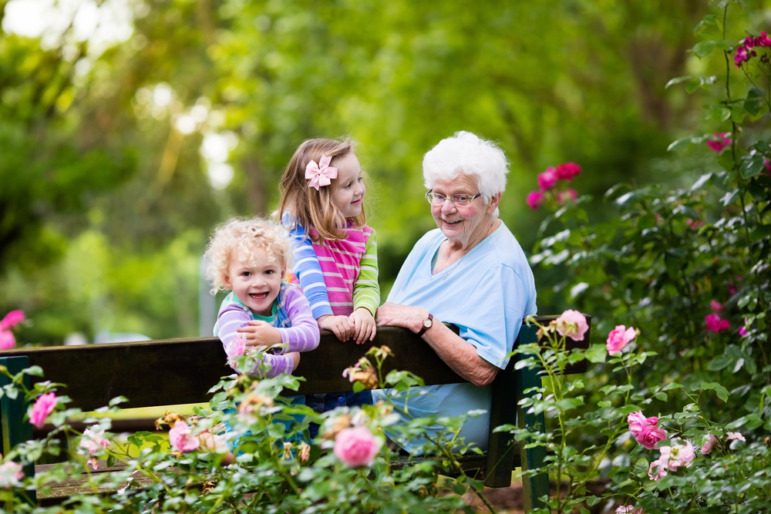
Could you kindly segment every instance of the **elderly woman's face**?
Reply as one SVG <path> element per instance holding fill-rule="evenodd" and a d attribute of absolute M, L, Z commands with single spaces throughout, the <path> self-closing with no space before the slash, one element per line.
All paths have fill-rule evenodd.
<path fill-rule="evenodd" d="M 494 203 L 486 203 L 485 196 L 479 196 L 464 206 L 457 206 L 450 200 L 455 195 L 465 195 L 472 197 L 480 193 L 475 178 L 462 174 L 450 181 L 439 180 L 434 184 L 433 193 L 445 197 L 445 201 L 440 204 L 431 203 L 431 211 L 437 226 L 450 241 L 460 243 L 463 247 L 477 243 L 482 240 L 480 236 L 488 230 L 495 207 Z"/>

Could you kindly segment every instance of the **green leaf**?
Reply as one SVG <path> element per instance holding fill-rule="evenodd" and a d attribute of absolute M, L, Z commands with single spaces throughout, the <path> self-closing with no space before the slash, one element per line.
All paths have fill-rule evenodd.
<path fill-rule="evenodd" d="M 708 365 L 708 369 L 711 371 L 718 371 L 723 369 L 727 367 L 737 360 L 733 357 L 725 354 L 713 358 Z"/>
<path fill-rule="evenodd" d="M 732 46 L 727 41 L 723 40 L 712 40 L 710 41 L 703 41 L 696 44 L 693 48 L 693 52 L 697 57 L 702 58 L 710 54 L 714 49 L 729 50 Z"/>
<path fill-rule="evenodd" d="M 586 357 L 590 362 L 595 363 L 600 363 L 606 361 L 607 351 L 605 345 L 599 344 L 592 344 L 586 351 Z"/>
<path fill-rule="evenodd" d="M 714 390 L 720 399 L 725 402 L 728 400 L 729 394 L 728 390 L 717 382 L 701 382 L 700 388 L 704 390 Z"/>
<path fill-rule="evenodd" d="M 753 152 L 744 158 L 743 158 L 739 168 L 740 176 L 746 180 L 755 176 L 765 170 L 765 156 L 757 152 Z"/>

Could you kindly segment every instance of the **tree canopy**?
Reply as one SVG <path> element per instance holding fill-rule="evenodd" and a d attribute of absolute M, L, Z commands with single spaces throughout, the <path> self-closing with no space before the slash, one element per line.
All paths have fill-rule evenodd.
<path fill-rule="evenodd" d="M 721 62 L 686 52 L 695 43 L 693 28 L 709 9 L 702 2 L 562 0 L 551 2 L 428 2 L 356 0 L 315 1 L 235 0 L 164 0 L 150 3 L 128 0 L 130 34 L 105 48 L 77 34 L 76 11 L 58 37 L 19 35 L 5 15 L 18 0 L 0 3 L 0 258 L 0 311 L 23 308 L 36 323 L 28 331 L 33 343 L 60 343 L 68 333 L 83 332 L 90 341 L 100 332 L 139 332 L 156 339 L 198 333 L 199 261 L 212 227 L 231 216 L 268 215 L 277 205 L 279 177 L 296 147 L 309 137 L 352 137 L 369 181 L 367 204 L 370 223 L 378 232 L 382 284 L 386 291 L 413 242 L 434 224 L 423 199 L 421 155 L 455 130 L 468 130 L 499 143 L 511 161 L 509 181 L 500 214 L 528 250 L 534 243 L 536 219 L 524 201 L 528 191 L 537 188 L 536 176 L 546 168 L 567 161 L 579 163 L 584 170 L 574 187 L 594 196 L 593 216 L 604 217 L 602 194 L 621 179 L 642 184 L 665 180 L 674 183 L 692 181 L 660 163 L 671 140 L 705 122 L 695 118 L 693 100 L 680 89 L 664 87 L 669 80 L 693 70 L 719 69 Z M 768 1 L 747 0 L 737 12 L 749 26 Z M 211 180 L 228 171 L 234 172 L 228 183 Z M 102 11 L 114 2 L 95 2 Z"/>

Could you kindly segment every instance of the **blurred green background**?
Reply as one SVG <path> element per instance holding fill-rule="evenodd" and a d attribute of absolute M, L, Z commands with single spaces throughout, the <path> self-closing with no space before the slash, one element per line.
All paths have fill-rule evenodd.
<path fill-rule="evenodd" d="M 277 182 L 296 147 L 309 137 L 352 137 L 370 184 L 366 201 L 370 224 L 378 231 L 381 282 L 385 294 L 415 239 L 434 226 L 422 194 L 421 156 L 439 140 L 463 129 L 499 143 L 509 158 L 511 171 L 500 214 L 529 252 L 542 217 L 524 204 L 528 192 L 537 188 L 537 173 L 568 160 L 584 169 L 571 186 L 595 198 L 591 211 L 598 221 L 608 214 L 601 195 L 617 182 L 681 184 L 693 181 L 667 160 L 667 144 L 701 126 L 700 105 L 680 87 L 665 88 L 671 78 L 720 70 L 724 63 L 691 55 L 696 26 L 712 5 L 705 1 L 554 0 L 550 2 L 369 0 L 301 1 L 279 0 L 0 0 L 0 314 L 22 308 L 31 321 L 16 335 L 21 344 L 61 344 L 66 340 L 90 341 L 139 334 L 155 339 L 208 334 L 215 302 L 200 277 L 200 258 L 213 227 L 232 216 L 269 215 L 277 203 Z M 733 10 L 734 27 L 771 26 L 769 1 L 752 0 Z M 565 299 L 539 303 L 539 313 L 557 313 Z M 536 272 L 536 283 L 550 281 Z M 728 34 L 736 42 L 746 34 Z"/>

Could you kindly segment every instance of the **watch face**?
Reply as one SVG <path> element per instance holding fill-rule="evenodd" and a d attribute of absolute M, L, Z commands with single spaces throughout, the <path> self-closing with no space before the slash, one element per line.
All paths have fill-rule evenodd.
<path fill-rule="evenodd" d="M 432 325 L 432 321 L 431 319 L 428 319 L 424 320 L 423 324 L 425 328 L 430 328 Z"/>

